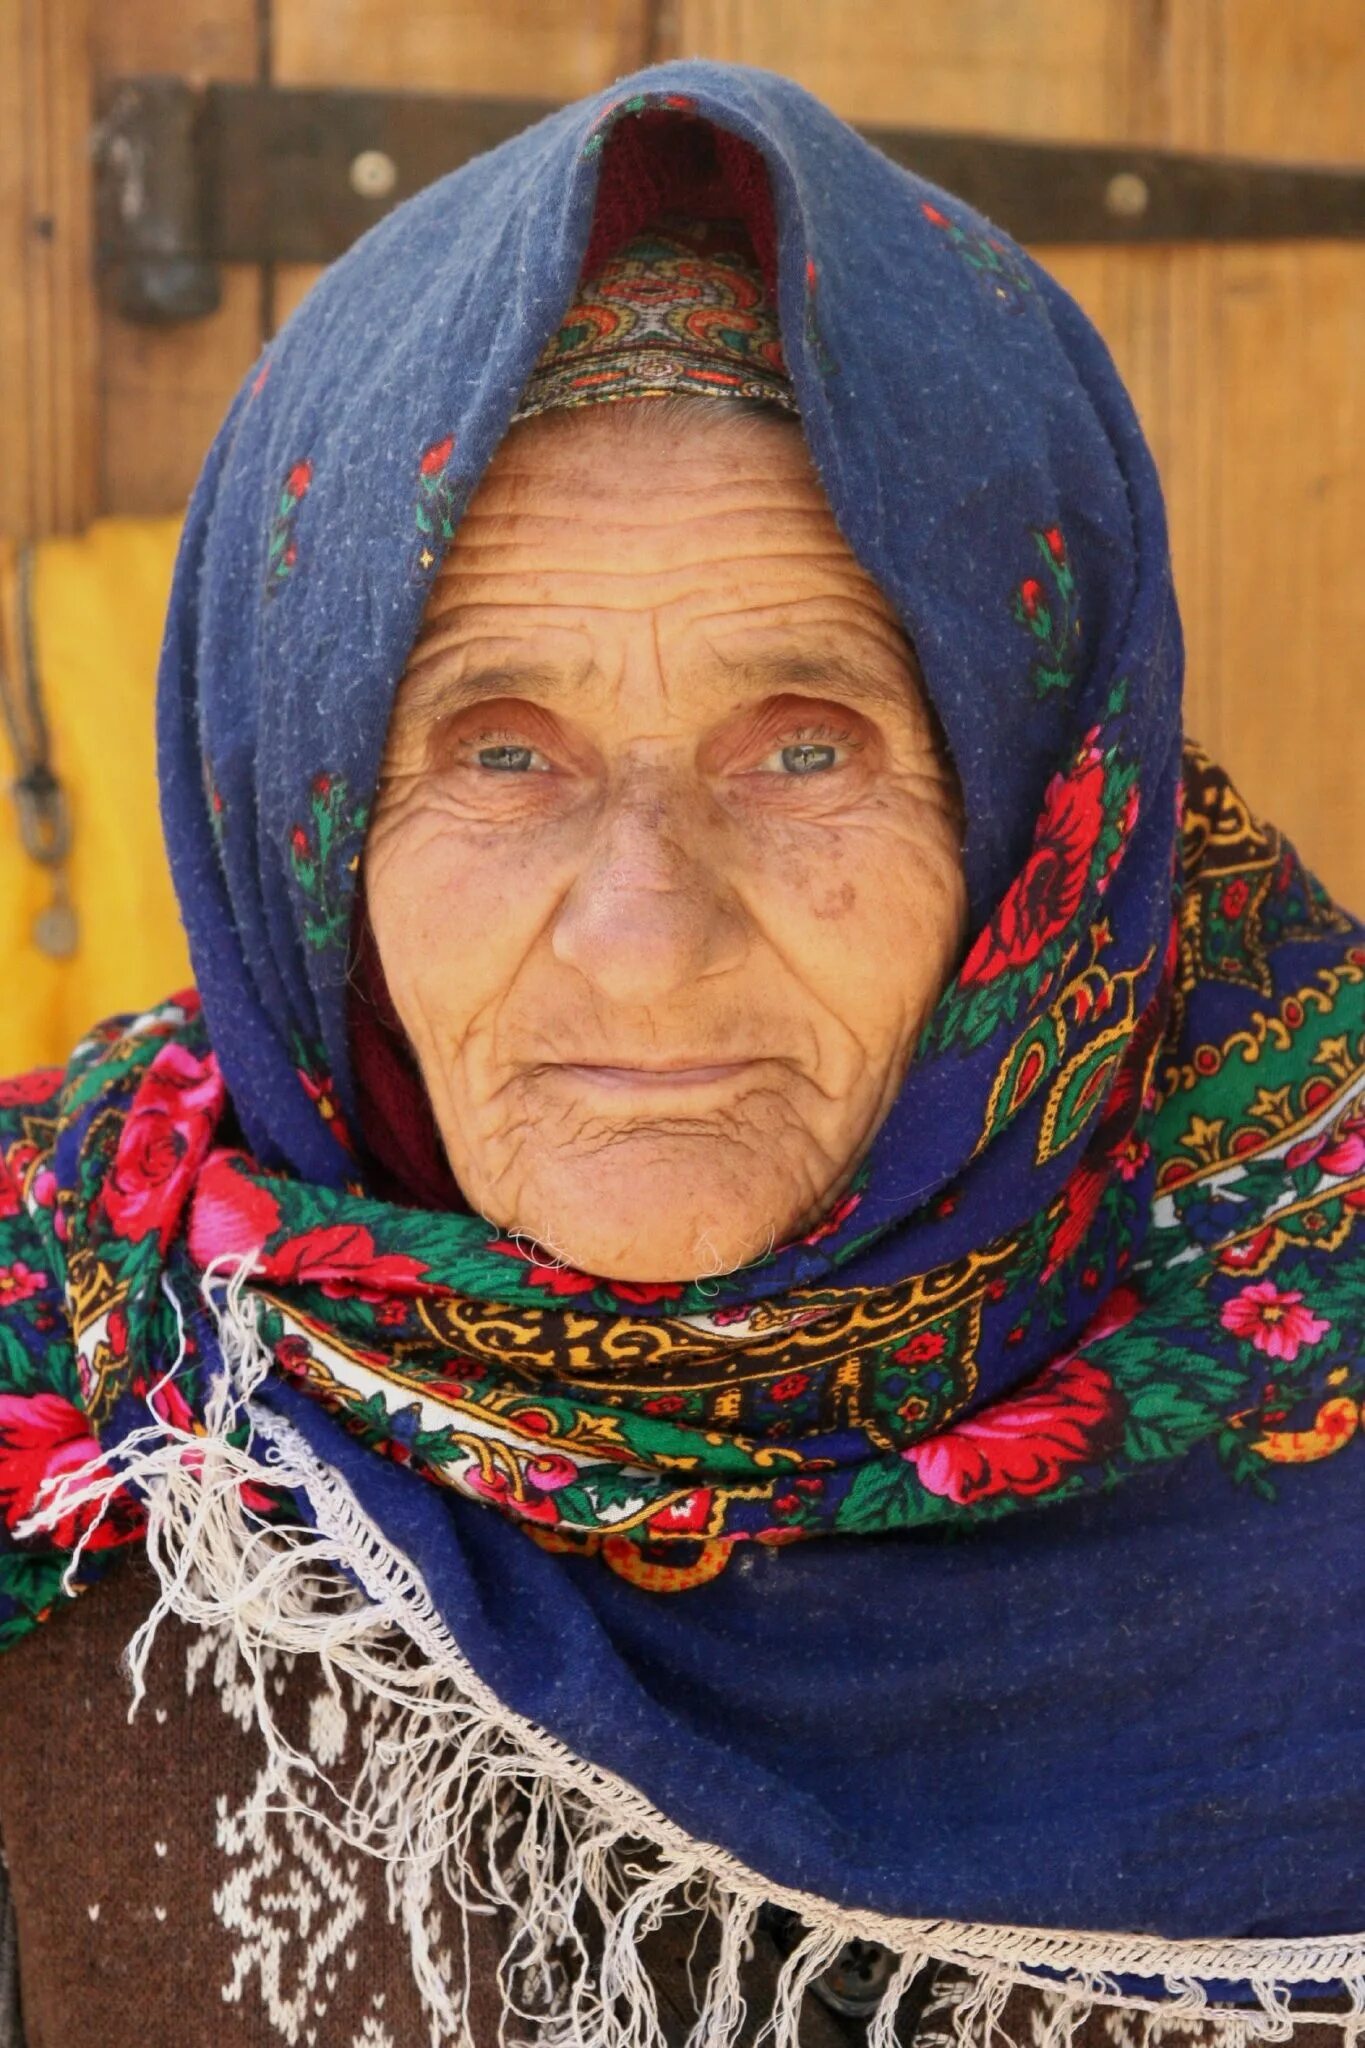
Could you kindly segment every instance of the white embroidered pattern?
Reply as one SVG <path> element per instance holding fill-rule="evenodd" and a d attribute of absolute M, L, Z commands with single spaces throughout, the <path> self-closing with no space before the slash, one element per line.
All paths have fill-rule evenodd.
<path fill-rule="evenodd" d="M 233 1945 L 229 1978 L 222 1987 L 224 2003 L 239 2003 L 254 1981 L 269 2020 L 291 2048 L 320 2040 L 316 2024 L 325 2017 L 347 1955 L 347 1943 L 365 1914 L 358 1854 L 341 1851 L 330 1831 L 295 1804 L 283 1813 L 270 1797 L 272 1773 L 266 1765 L 244 1804 L 234 1813 L 220 1797 L 214 1840 L 235 1868 L 213 1895 L 213 1908 Z"/>
<path fill-rule="evenodd" d="M 335 2038 L 323 2025 L 342 1976 L 353 1979 L 365 1947 L 352 1941 L 367 1913 L 359 1856 L 314 1809 L 311 1797 L 284 1793 L 276 1762 L 266 1761 L 246 1798 L 233 1807 L 224 1795 L 218 1798 L 215 1844 L 233 1868 L 213 1893 L 213 1909 L 232 1945 L 229 1974 L 221 1989 L 225 2004 L 240 2003 L 256 1990 L 268 2020 L 291 2048 L 314 2048 Z M 339 1764 L 351 1744 L 365 1750 L 382 1741 L 390 1712 L 352 1682 L 349 1710 L 340 1683 L 324 1680 L 306 1703 L 307 1753 L 324 1770 Z M 246 1729 L 254 1724 L 250 1675 L 230 1630 L 207 1628 L 192 1636 L 187 1654 L 187 1692 L 208 1672 L 224 1714 Z M 350 2048 L 397 2048 L 383 2013 L 385 1992 L 376 1991 Z M 426 1917 L 426 1938 L 446 1974 L 453 1965 L 438 1904 L 432 1897 Z M 295 1656 L 279 1653 L 267 1665 L 272 1695 L 282 1696 L 281 1680 L 298 1668 Z"/>
<path fill-rule="evenodd" d="M 218 1798 L 214 1843 L 232 1867 L 213 1895 L 213 1908 L 232 1945 L 229 1975 L 221 1990 L 225 2003 L 241 2003 L 254 1983 L 269 2021 L 291 2048 L 314 2048 L 342 1970 L 354 1971 L 357 1952 L 347 1945 L 366 1913 L 358 1858 L 308 1808 L 307 1798 L 280 1806 L 277 1774 L 267 1761 L 245 1799 L 233 1809 L 224 1795 Z M 190 1639 L 186 1671 L 187 1694 L 206 1672 L 225 1715 L 247 1730 L 256 1718 L 250 1674 L 229 1631 L 205 1629 Z M 338 1687 L 323 1683 L 311 1701 L 307 1717 L 310 1749 L 321 1766 L 335 1765 L 345 1749 L 349 1723 Z M 296 1659 L 273 1654 L 261 1667 L 277 1696 Z M 388 2031 L 367 2017 L 359 2048 L 382 2047 Z"/>

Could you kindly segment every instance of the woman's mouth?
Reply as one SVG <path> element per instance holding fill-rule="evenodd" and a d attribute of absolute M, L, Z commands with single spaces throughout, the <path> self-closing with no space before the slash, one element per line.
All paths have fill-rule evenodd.
<path fill-rule="evenodd" d="M 745 1074 L 758 1064 L 754 1059 L 724 1062 L 685 1062 L 649 1065 L 626 1065 L 568 1062 L 560 1063 L 558 1071 L 587 1087 L 622 1092 L 665 1092 L 725 1084 Z"/>

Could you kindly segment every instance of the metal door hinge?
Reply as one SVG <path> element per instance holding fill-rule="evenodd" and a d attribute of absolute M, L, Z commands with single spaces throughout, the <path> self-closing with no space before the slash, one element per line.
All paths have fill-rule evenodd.
<path fill-rule="evenodd" d="M 549 102 L 382 91 L 320 90 L 228 83 L 196 88 L 173 76 L 117 80 L 108 91 L 96 131 L 99 263 L 109 301 L 129 319 L 157 322 L 198 318 L 218 304 L 218 267 L 225 263 L 327 263 L 399 201 L 554 110 Z M 1360 236 L 1365 230 L 1365 169 L 1303 166 L 1107 145 L 1047 143 L 935 129 L 866 127 L 861 131 L 894 160 L 956 193 L 1026 244 L 1120 243 Z"/>

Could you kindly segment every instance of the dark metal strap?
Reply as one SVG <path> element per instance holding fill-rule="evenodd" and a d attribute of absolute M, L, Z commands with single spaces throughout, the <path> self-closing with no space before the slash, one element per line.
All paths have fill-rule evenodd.
<path fill-rule="evenodd" d="M 111 301 L 129 318 L 156 322 L 197 317 L 217 304 L 220 263 L 328 263 L 395 204 L 553 110 L 550 102 L 415 93 L 291 88 L 218 82 L 198 91 L 179 78 L 130 78 L 112 84 L 97 131 L 100 260 Z M 874 127 L 862 131 L 891 158 L 961 196 L 1023 242 L 1057 244 L 1360 236 L 1365 230 L 1365 171 L 1356 166 L 1307 166 L 1106 145 L 1048 143 L 932 129 Z"/>

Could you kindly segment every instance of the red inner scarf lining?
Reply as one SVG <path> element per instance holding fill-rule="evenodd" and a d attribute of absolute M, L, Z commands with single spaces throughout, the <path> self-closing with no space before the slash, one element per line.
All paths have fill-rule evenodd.
<path fill-rule="evenodd" d="M 768 178 L 760 154 L 740 139 L 680 113 L 648 112 L 616 122 L 604 148 L 594 220 L 582 270 L 589 277 L 617 250 L 654 221 L 671 214 L 699 220 L 739 220 L 746 228 L 771 301 L 776 304 L 776 235 Z M 372 1191 L 384 1199 L 432 1210 L 466 1210 L 468 1206 L 451 1172 L 422 1077 L 388 988 L 361 890 L 356 898 L 348 1031 L 359 1126 Z"/>
<path fill-rule="evenodd" d="M 348 1009 L 348 1033 L 360 1131 L 370 1191 L 386 1200 L 436 1211 L 468 1209 L 450 1169 L 419 1067 L 395 1009 L 361 893 L 357 900 Z"/>

